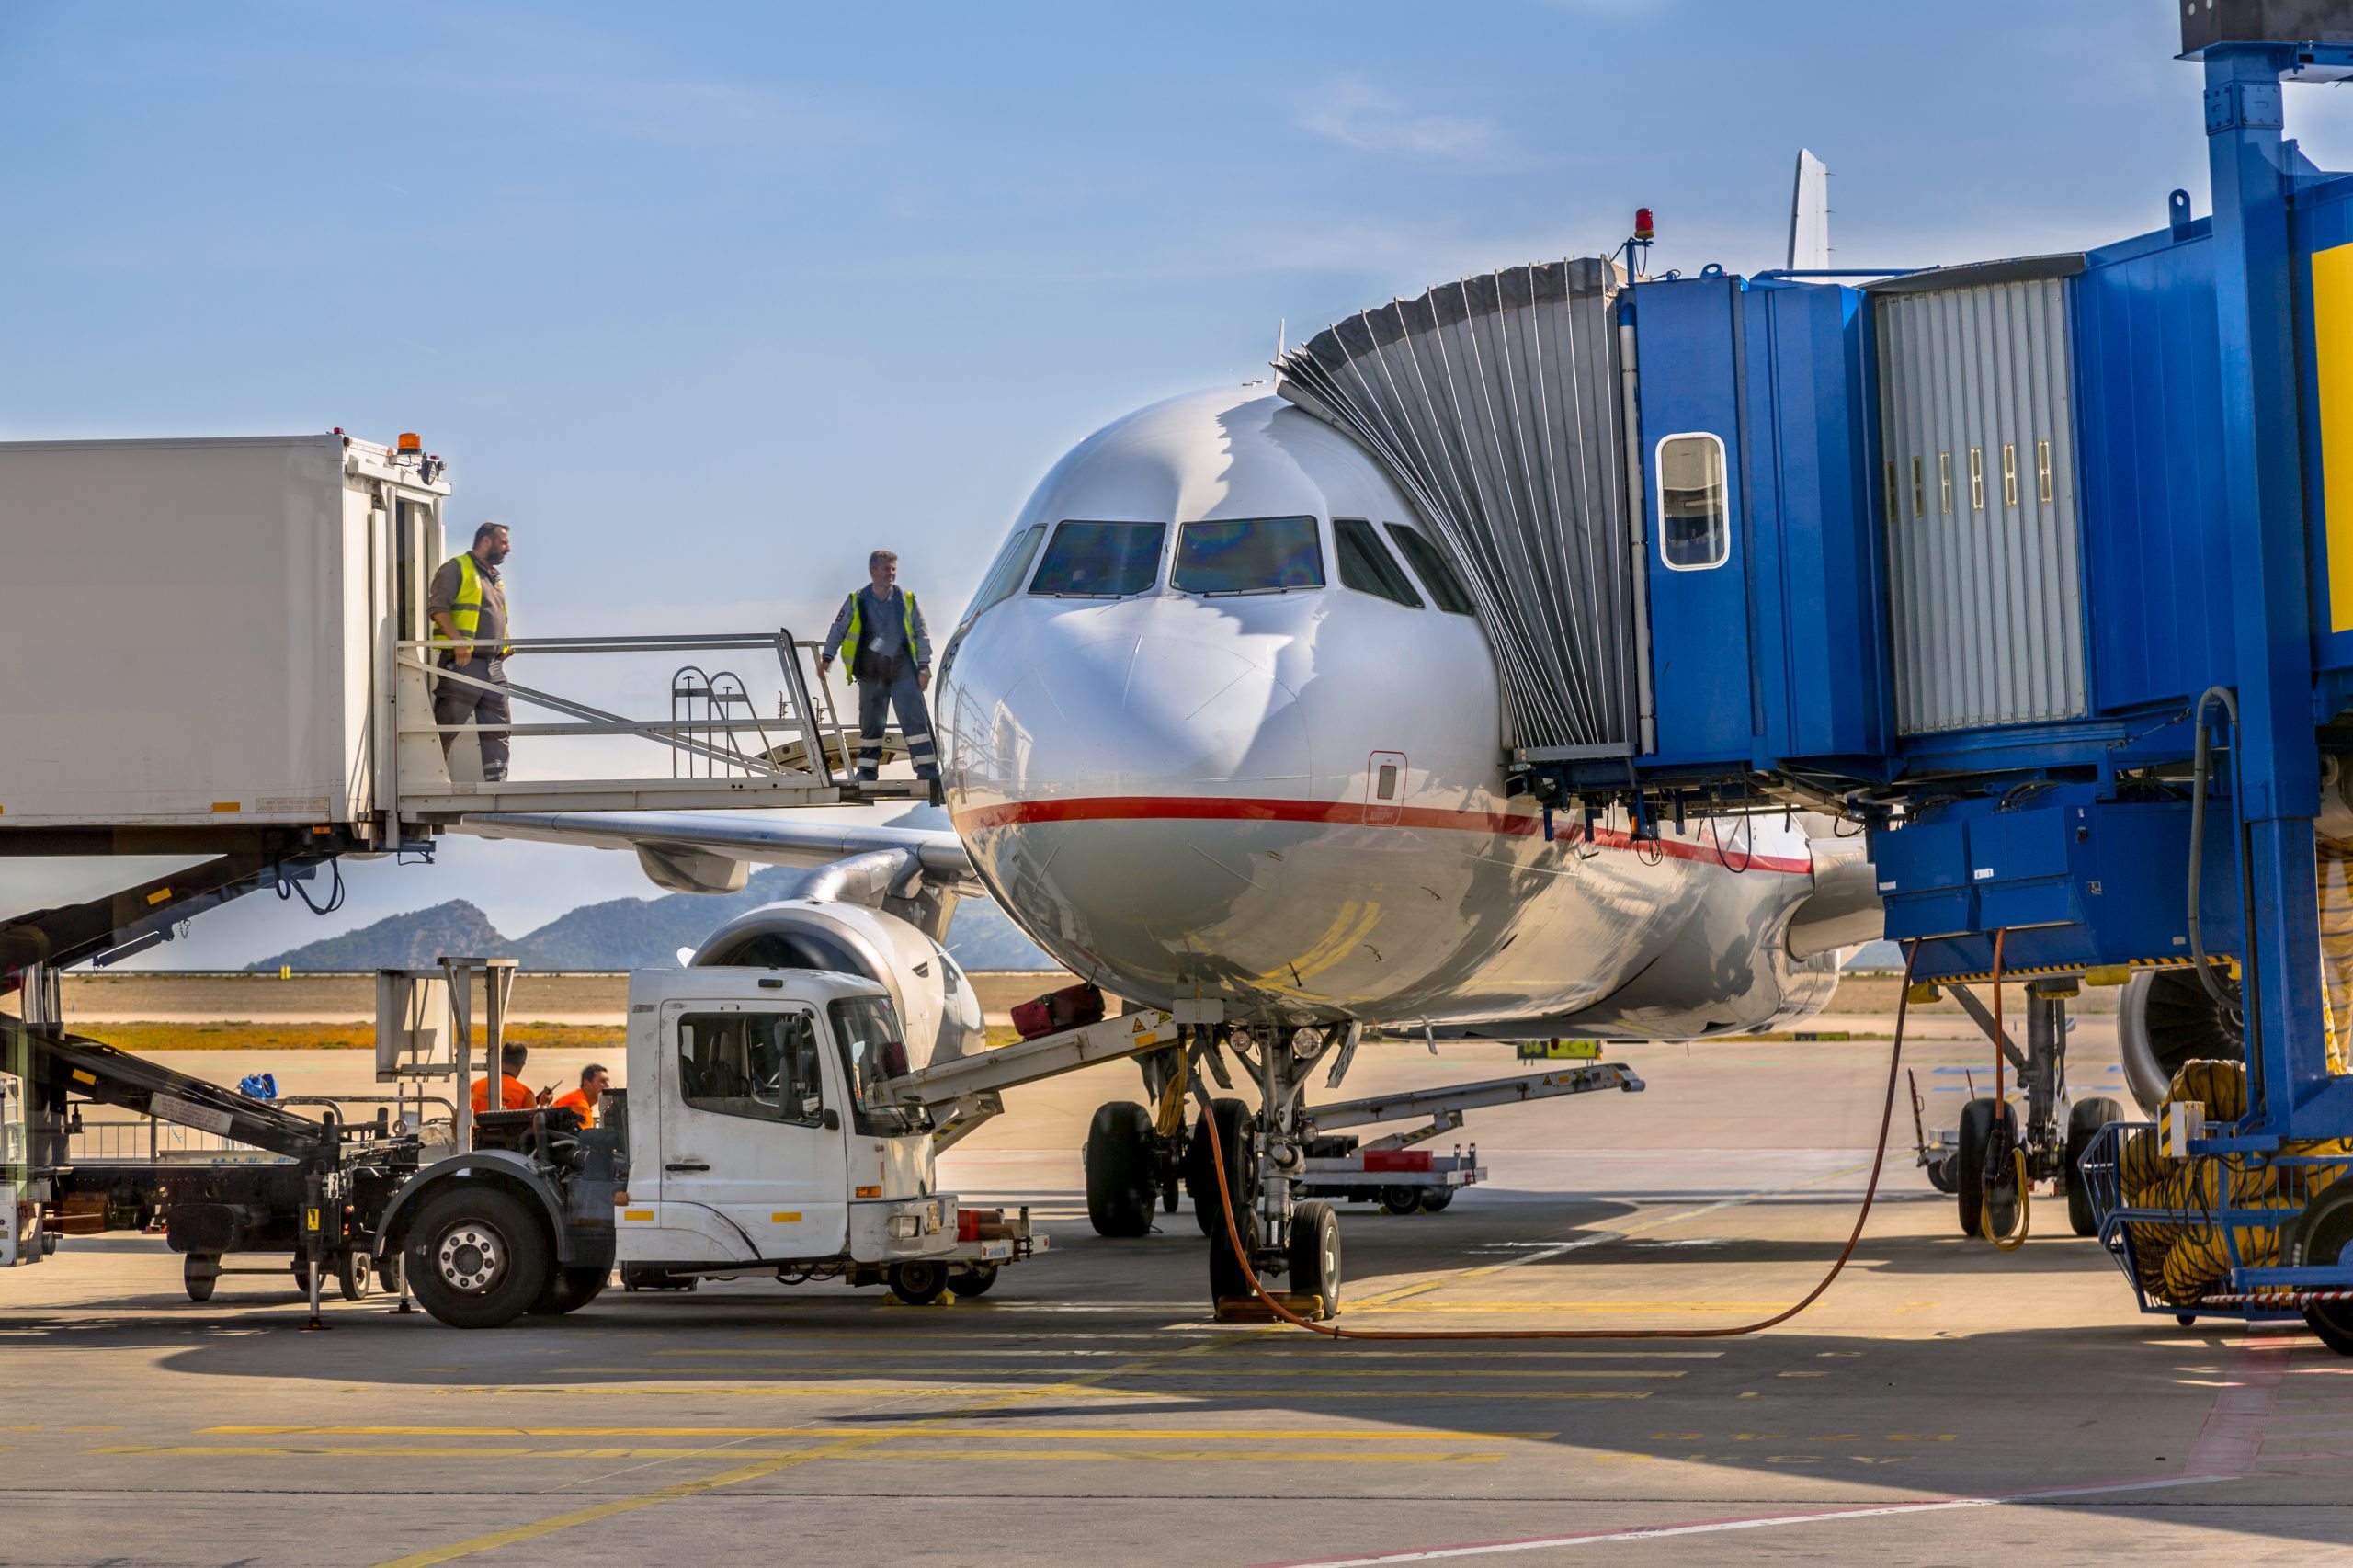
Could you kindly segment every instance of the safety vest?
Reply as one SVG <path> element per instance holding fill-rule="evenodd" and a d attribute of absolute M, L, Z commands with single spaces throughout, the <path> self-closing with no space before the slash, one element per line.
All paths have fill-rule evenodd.
<path fill-rule="evenodd" d="M 455 558 L 460 567 L 460 582 L 451 606 L 450 619 L 460 639 L 472 639 L 479 629 L 481 608 L 483 597 L 483 581 L 473 555 L 470 551 Z M 506 632 L 512 636 L 511 599 L 507 601 Z M 511 642 L 501 646 L 498 652 L 502 657 L 512 653 Z"/>
<path fill-rule="evenodd" d="M 862 625 L 863 590 L 854 590 L 849 597 L 849 616 L 844 639 L 838 650 L 838 656 L 844 661 L 846 676 L 854 682 L 856 678 L 856 658 Z M 893 590 L 902 594 L 904 600 L 903 615 L 907 653 L 912 658 L 916 653 L 915 596 L 910 591 Z"/>

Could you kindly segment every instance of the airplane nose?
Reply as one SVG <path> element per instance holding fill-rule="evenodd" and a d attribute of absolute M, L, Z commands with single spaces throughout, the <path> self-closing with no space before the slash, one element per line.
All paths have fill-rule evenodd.
<path fill-rule="evenodd" d="M 1267 665 L 1233 648 L 1150 630 L 1124 634 L 1073 637 L 1048 647 L 996 702 L 985 766 L 967 768 L 963 785 L 1015 801 L 1113 795 L 1216 794 L 1298 798 L 1311 775 L 1308 738 L 1296 697 Z"/>

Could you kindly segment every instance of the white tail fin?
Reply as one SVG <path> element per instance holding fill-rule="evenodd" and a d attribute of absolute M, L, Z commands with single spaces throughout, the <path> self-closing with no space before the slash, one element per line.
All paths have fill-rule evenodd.
<path fill-rule="evenodd" d="M 1826 165 L 1809 151 L 1802 149 L 1797 157 L 1786 267 L 1793 271 L 1818 271 L 1829 268 L 1830 259 Z"/>

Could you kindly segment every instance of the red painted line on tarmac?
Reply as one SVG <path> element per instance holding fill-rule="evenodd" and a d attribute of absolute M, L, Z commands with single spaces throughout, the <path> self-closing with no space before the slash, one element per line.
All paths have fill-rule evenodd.
<path fill-rule="evenodd" d="M 2280 1385 L 2294 1349 L 2305 1342 L 2295 1337 L 2271 1337 L 2244 1342 L 2226 1373 L 2231 1382 L 2218 1392 L 2188 1456 L 2186 1473 L 2196 1475 L 2244 1472 L 2254 1469 L 2277 1405 Z"/>
<path fill-rule="evenodd" d="M 1045 823 L 1152 820 L 1164 821 L 1201 820 L 1291 822 L 1373 828 L 1392 827 L 1532 837 L 1543 831 L 1540 813 L 1502 813 L 1411 807 L 1369 808 L 1363 803 L 1251 798 L 1140 795 L 1046 799 L 973 808 L 954 817 L 960 835 L 995 827 Z M 1715 844 L 1674 840 L 1639 840 L 1624 830 L 1598 827 L 1590 837 L 1596 846 L 1650 857 L 1654 854 L 1705 864 L 1787 874 L 1809 874 L 1813 869 L 1810 859 L 1755 854 L 1720 853 Z M 1556 839 L 1574 844 L 1587 837 L 1582 822 L 1565 813 L 1556 817 Z M 1383 820 L 1369 818 L 1377 810 Z"/>

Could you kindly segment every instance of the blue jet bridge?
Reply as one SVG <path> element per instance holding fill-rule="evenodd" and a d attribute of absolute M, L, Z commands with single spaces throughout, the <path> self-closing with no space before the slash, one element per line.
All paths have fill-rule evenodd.
<path fill-rule="evenodd" d="M 1965 987 L 2006 974 L 2030 981 L 2026 1051 L 1989 1027 L 2026 1084 L 2029 1126 L 1990 1100 L 1963 1116 L 1957 1183 L 1965 1226 L 1994 1234 L 2031 1180 L 2053 1180 L 2159 1311 L 2307 1315 L 2333 1346 L 2353 1355 L 2353 1085 L 2339 1042 L 2353 1023 L 2353 176 L 2316 169 L 2282 133 L 2282 85 L 2353 77 L 2353 3 L 2221 0 L 2184 13 L 2181 57 L 2203 69 L 2212 212 L 2173 191 L 2162 227 L 2080 252 L 1893 275 L 1631 276 L 1610 262 L 1574 262 L 1475 278 L 1343 323 L 1283 358 L 1284 394 L 1370 443 L 1407 482 L 1472 580 L 1504 667 L 1517 778 L 1558 825 L 1631 818 L 1637 835 L 1699 815 L 1816 809 L 1861 824 L 1886 916 L 1919 982 Z M 2171 1058 L 2244 1057 L 2243 1105 L 2218 1090 L 2149 1169 L 2160 1137 L 2095 1100 L 2063 1125 L 2063 1008 L 2079 983 L 2128 978 Z M 2143 1254 L 2190 1210 L 2220 1230 L 2214 1279 L 2169 1283 Z"/>

